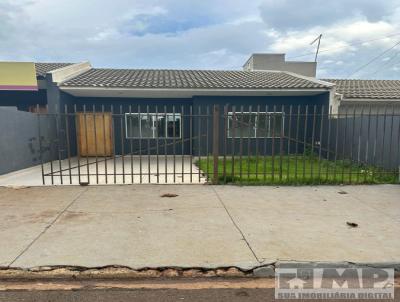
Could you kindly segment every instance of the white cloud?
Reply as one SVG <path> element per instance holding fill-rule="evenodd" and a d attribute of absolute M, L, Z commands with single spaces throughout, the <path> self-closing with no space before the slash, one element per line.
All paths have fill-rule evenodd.
<path fill-rule="evenodd" d="M 348 19 L 364 17 L 371 22 L 376 22 L 391 15 L 396 3 L 395 1 L 347 0 L 337 0 L 333 1 L 319 0 L 265 0 L 261 6 L 261 14 L 265 22 L 276 29 L 280 30 L 303 29 L 312 28 L 317 24 L 325 26 L 335 23 L 339 19 L 343 20 Z"/>
<path fill-rule="evenodd" d="M 395 0 L 386 0 L 382 2 L 362 0 L 333 1 L 311 0 L 283 0 L 278 2 L 270 0 L 223 0 L 219 1 L 203 0 L 112 0 L 68 0 L 0 0 L 0 59 L 8 60 L 61 61 L 76 61 L 89 60 L 97 67 L 188 68 L 239 69 L 252 52 L 286 52 L 288 58 L 313 60 L 316 45 L 309 45 L 319 34 L 323 34 L 318 72 L 319 76 L 344 77 L 400 39 L 400 34 L 375 41 L 361 42 L 400 33 L 400 4 Z M 398 77 L 395 69 L 400 61 L 400 56 L 394 57 L 395 49 L 376 62 L 380 64 L 385 57 L 392 66 L 377 75 L 381 77 L 392 78 Z M 367 77 L 380 66 L 372 63 L 369 68 L 360 71 L 356 76 Z M 305 53 L 309 56 L 297 57 Z"/>

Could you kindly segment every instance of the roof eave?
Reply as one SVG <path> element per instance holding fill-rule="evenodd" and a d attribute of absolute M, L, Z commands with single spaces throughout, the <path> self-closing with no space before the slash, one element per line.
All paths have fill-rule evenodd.
<path fill-rule="evenodd" d="M 74 96 L 89 97 L 118 97 L 125 98 L 132 97 L 155 98 L 190 98 L 194 96 L 277 96 L 316 95 L 330 91 L 330 88 L 299 88 L 289 89 L 285 88 L 279 89 L 206 89 L 164 88 L 120 88 L 98 87 L 84 87 L 64 86 L 60 86 L 60 89 L 65 92 Z"/>
<path fill-rule="evenodd" d="M 342 101 L 347 102 L 400 102 L 400 97 L 398 98 L 385 98 L 361 97 L 353 98 L 344 96 L 342 99 Z"/>

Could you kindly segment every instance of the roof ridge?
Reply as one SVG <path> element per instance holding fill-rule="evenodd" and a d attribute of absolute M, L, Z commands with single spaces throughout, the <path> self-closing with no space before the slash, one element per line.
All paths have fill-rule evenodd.
<path fill-rule="evenodd" d="M 336 85 L 333 83 L 328 82 L 323 80 L 321 80 L 311 77 L 306 76 L 292 72 L 286 71 L 282 71 L 282 72 L 290 75 L 293 76 L 306 80 L 311 81 L 311 82 L 327 86 L 332 87 Z"/>

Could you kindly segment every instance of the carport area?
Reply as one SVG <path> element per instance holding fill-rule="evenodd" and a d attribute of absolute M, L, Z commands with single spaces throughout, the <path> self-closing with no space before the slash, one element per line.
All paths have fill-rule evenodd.
<path fill-rule="evenodd" d="M 97 184 L 101 185 L 112 184 L 128 184 L 135 183 L 168 184 L 193 183 L 202 184 L 206 182 L 206 178 L 203 173 L 195 164 L 196 158 L 178 155 L 174 156 L 154 156 L 152 155 L 134 156 L 127 155 L 127 156 L 78 158 L 74 157 L 70 159 L 51 161 L 43 165 L 43 178 L 42 175 L 42 166 L 38 165 L 30 168 L 20 170 L 6 174 L 0 176 L 0 186 L 32 186 L 47 185 L 61 185 Z"/>

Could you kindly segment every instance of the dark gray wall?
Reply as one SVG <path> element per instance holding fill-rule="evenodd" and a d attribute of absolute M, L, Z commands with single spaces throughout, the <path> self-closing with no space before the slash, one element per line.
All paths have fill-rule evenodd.
<path fill-rule="evenodd" d="M 6 173 L 40 164 L 39 140 L 38 125 L 38 119 L 36 114 L 23 111 L 19 111 L 14 107 L 0 107 L 0 170 L 0 174 Z M 50 117 L 42 115 L 40 119 L 41 127 L 41 137 L 43 153 L 43 160 L 47 162 L 51 158 L 55 159 L 57 155 L 51 147 L 55 137 L 55 131 L 54 120 Z"/>
<path fill-rule="evenodd" d="M 133 112 L 138 112 L 139 106 L 142 113 L 147 111 L 147 106 L 150 112 L 155 112 L 156 107 L 160 113 L 164 112 L 164 105 L 169 113 L 173 112 L 174 107 L 176 113 L 181 113 L 183 108 L 183 140 L 179 139 L 175 140 L 175 152 L 172 144 L 174 140 L 167 140 L 167 154 L 186 154 L 205 155 L 210 153 L 212 149 L 212 109 L 214 104 L 220 105 L 221 112 L 220 125 L 220 152 L 237 152 L 240 144 L 239 140 L 227 139 L 227 147 L 232 150 L 224 149 L 224 129 L 222 113 L 226 104 L 231 110 L 234 105 L 239 112 L 242 105 L 244 111 L 249 111 L 249 106 L 252 106 L 252 111 L 257 111 L 258 106 L 261 112 L 266 110 L 267 105 L 269 111 L 281 111 L 284 105 L 284 111 L 288 116 L 290 105 L 294 113 L 300 105 L 302 114 L 308 104 L 309 116 L 307 120 L 308 129 L 306 135 L 307 141 L 311 141 L 312 130 L 312 112 L 315 105 L 319 113 L 323 105 L 328 112 L 329 100 L 329 93 L 312 96 L 272 96 L 246 97 L 196 96 L 190 99 L 155 99 L 133 98 L 76 98 L 65 93 L 61 92 L 60 96 L 62 112 L 64 111 L 64 106 L 67 105 L 67 110 L 73 113 L 75 104 L 77 111 L 83 111 L 85 105 L 86 112 L 101 111 L 103 105 L 105 111 L 111 111 L 111 105 L 114 113 L 114 137 L 116 154 L 129 153 L 139 154 L 140 148 L 143 154 L 155 154 L 157 149 L 157 139 L 126 139 L 124 129 L 120 127 L 125 125 L 124 116 L 118 114 L 129 112 L 129 106 Z M 273 139 L 267 139 L 246 139 L 242 140 L 244 154 L 255 155 L 257 150 L 259 154 L 279 153 L 281 148 L 288 151 L 287 140 Z M 71 154 L 76 155 L 76 131 L 73 117 L 69 117 Z M 165 153 L 165 141 L 161 138 L 158 142 L 159 154 Z M 289 119 L 285 118 L 285 136 L 289 135 Z M 190 127 L 190 108 L 192 108 L 194 116 Z M 298 143 L 298 152 L 302 152 L 304 144 Z M 292 143 L 289 152 L 294 152 L 296 145 Z M 305 121 L 301 116 L 300 123 L 303 129 Z M 300 130 L 299 136 L 302 140 L 305 134 Z M 205 117 L 208 109 L 210 114 L 209 118 Z M 293 121 L 291 128 L 297 127 Z M 295 130 L 290 134 L 294 137 Z"/>
<path fill-rule="evenodd" d="M 129 113 L 130 109 L 133 113 L 139 112 L 143 113 L 150 112 L 156 112 L 156 108 L 161 115 L 164 112 L 171 113 L 175 110 L 176 113 L 183 113 L 184 125 L 189 124 L 189 118 L 190 106 L 193 104 L 192 99 L 156 99 L 134 98 L 76 98 L 61 92 L 62 107 L 61 112 L 63 113 L 67 105 L 67 112 L 83 112 L 85 109 L 88 114 L 94 110 L 99 113 L 104 109 L 105 112 L 113 112 L 113 122 L 115 149 L 115 154 L 127 154 L 131 153 L 136 155 L 143 154 L 157 154 L 157 147 L 162 155 L 167 149 L 167 154 L 191 154 L 190 147 L 190 143 L 187 139 L 190 135 L 190 131 L 189 127 L 184 127 L 183 132 L 183 139 L 175 139 L 175 152 L 172 139 L 168 139 L 165 145 L 165 140 L 159 139 L 157 144 L 157 139 L 127 139 L 125 136 L 125 113 Z M 74 117 L 70 115 L 69 120 L 70 129 L 69 136 L 72 156 L 77 154 L 76 139 L 76 130 Z M 62 113 L 61 122 L 63 128 L 65 118 Z"/>
<path fill-rule="evenodd" d="M 327 113 L 329 109 L 329 93 L 312 96 L 271 96 L 249 97 L 215 97 L 211 96 L 207 97 L 199 96 L 194 98 L 193 105 L 195 114 L 204 113 L 208 110 L 212 113 L 214 103 L 219 105 L 221 117 L 219 127 L 219 136 L 220 140 L 219 149 L 221 154 L 240 154 L 253 156 L 260 155 L 285 154 L 297 152 L 303 152 L 304 146 L 312 144 L 313 129 L 314 127 L 314 141 L 318 140 L 319 134 L 322 107 L 324 107 L 324 112 Z M 225 105 L 228 112 L 256 112 L 259 110 L 261 112 L 285 112 L 284 127 L 282 135 L 275 133 L 276 138 L 234 138 L 225 138 L 224 111 Z M 207 142 L 207 126 L 210 131 L 214 129 L 212 117 L 208 119 L 203 117 L 201 121 L 194 121 L 194 125 L 193 132 L 196 137 L 201 136 L 201 140 L 194 141 L 193 148 L 193 154 L 198 155 L 204 155 L 211 152 L 212 148 L 212 132 L 208 136 L 208 145 Z M 297 146 L 294 140 L 296 139 L 297 115 L 298 107 L 300 110 L 298 139 Z M 292 107 L 292 116 L 290 121 L 290 107 Z M 291 142 L 288 146 L 288 137 L 291 136 Z M 313 128 L 314 118 L 314 106 L 315 108 L 315 124 Z M 308 113 L 306 119 L 305 116 L 306 109 Z"/>
<path fill-rule="evenodd" d="M 40 90 L 36 91 L 0 91 L 0 106 L 4 106 L 17 107 L 19 110 L 28 111 L 29 107 L 39 105 L 43 106 L 47 104 L 46 90 Z"/>
<path fill-rule="evenodd" d="M 332 119 L 331 133 L 330 138 L 330 150 L 332 150 L 332 155 L 336 153 L 338 159 L 345 159 L 364 164 L 372 165 L 388 169 L 392 169 L 397 171 L 400 165 L 400 116 L 391 114 L 383 115 L 374 115 L 366 115 L 362 116 L 358 115 L 350 115 L 336 119 Z"/>

